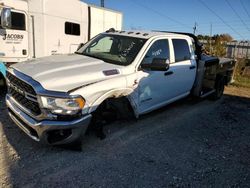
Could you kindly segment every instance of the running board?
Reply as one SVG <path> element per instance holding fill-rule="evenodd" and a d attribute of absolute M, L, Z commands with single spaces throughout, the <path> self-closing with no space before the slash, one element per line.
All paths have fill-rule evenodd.
<path fill-rule="evenodd" d="M 206 94 L 204 94 L 199 97 L 204 98 L 208 96 L 216 91 L 215 89 L 214 89 L 210 91 L 205 93 Z"/>

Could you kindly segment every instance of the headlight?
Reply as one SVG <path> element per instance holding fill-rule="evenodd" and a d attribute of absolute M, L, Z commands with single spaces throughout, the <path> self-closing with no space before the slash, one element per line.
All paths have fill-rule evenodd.
<path fill-rule="evenodd" d="M 85 100 L 81 97 L 69 98 L 57 98 L 41 96 L 41 98 L 40 96 L 42 108 L 44 108 L 50 110 L 52 113 L 57 114 L 68 115 L 72 115 L 77 113 L 82 110 L 85 104 Z"/>

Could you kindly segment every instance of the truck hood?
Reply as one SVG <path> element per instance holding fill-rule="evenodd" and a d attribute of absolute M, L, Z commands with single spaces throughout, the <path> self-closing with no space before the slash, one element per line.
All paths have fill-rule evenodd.
<path fill-rule="evenodd" d="M 73 54 L 68 55 L 57 55 L 41 58 L 36 59 L 15 64 L 11 67 L 31 77 L 35 80 L 39 82 L 45 89 L 54 91 L 58 91 L 67 92 L 70 90 L 89 84 L 117 76 L 119 76 L 121 73 L 122 66 L 115 65 L 105 62 L 101 60 L 81 55 Z"/>

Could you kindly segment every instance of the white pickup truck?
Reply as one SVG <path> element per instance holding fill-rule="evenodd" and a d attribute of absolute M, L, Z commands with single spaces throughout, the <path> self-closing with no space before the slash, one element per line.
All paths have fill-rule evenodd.
<path fill-rule="evenodd" d="M 223 95 L 224 85 L 229 83 L 232 78 L 235 61 L 228 59 L 219 60 L 219 58 L 203 55 L 197 38 L 192 34 L 168 32 L 154 32 L 116 31 L 111 29 L 98 35 L 78 49 L 75 54 L 61 55 L 56 55 L 32 60 L 15 64 L 10 67 L 7 72 L 7 78 L 8 92 L 6 96 L 6 101 L 11 119 L 29 136 L 36 141 L 40 141 L 53 145 L 71 143 L 84 134 L 91 123 L 101 121 L 110 116 L 120 118 L 132 114 L 137 118 L 141 115 L 166 105 L 191 94 L 200 97 L 210 96 L 216 100 Z"/>

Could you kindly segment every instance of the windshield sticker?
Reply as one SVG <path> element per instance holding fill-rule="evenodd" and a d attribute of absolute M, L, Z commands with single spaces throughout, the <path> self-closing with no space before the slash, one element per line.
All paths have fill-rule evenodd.
<path fill-rule="evenodd" d="M 162 50 L 163 49 L 159 49 L 159 50 L 152 52 L 152 56 L 157 56 L 161 54 Z"/>
<path fill-rule="evenodd" d="M 121 55 L 125 57 L 128 55 L 134 46 L 135 44 L 135 42 L 131 42 L 131 43 L 128 47 L 127 49 L 123 50 L 122 54 Z"/>

